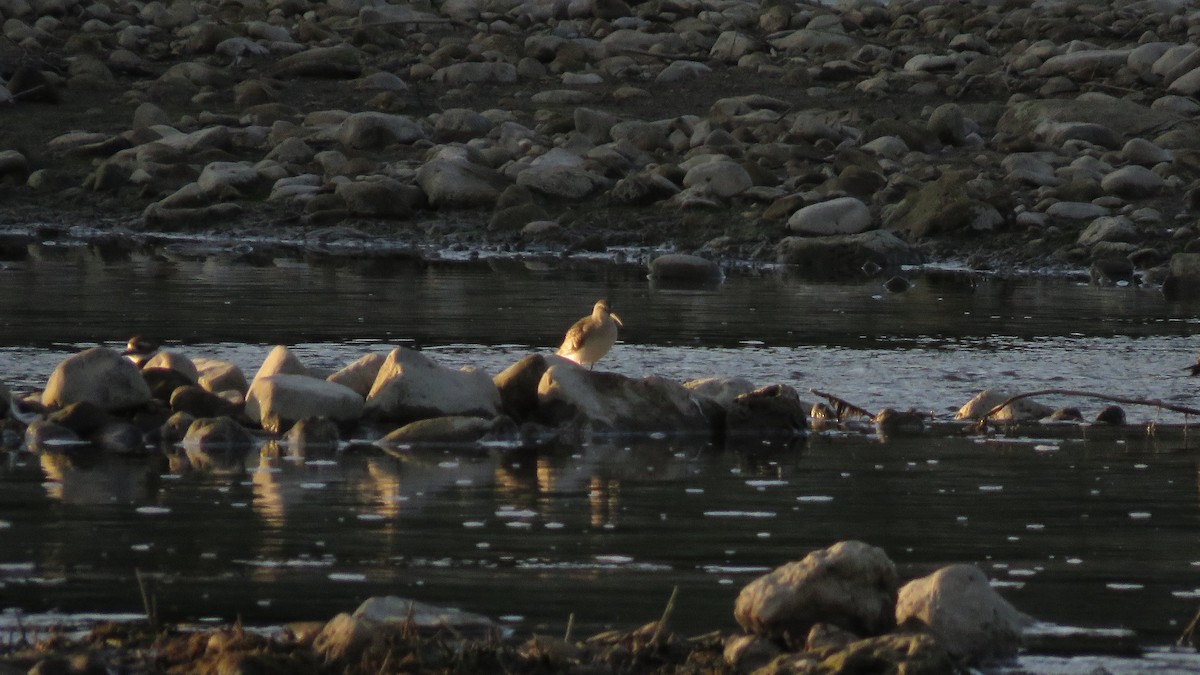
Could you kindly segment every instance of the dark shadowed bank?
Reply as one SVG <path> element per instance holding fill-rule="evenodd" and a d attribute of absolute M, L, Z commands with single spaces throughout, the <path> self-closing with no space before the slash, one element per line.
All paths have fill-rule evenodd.
<path fill-rule="evenodd" d="M 1197 27 L 1186 2 L 992 3 L 840 2 L 828 8 L 779 2 L 709 4 L 687 0 L 542 2 L 308 2 L 131 4 L 9 1 L 0 4 L 0 180 L 4 225 L 50 224 L 39 236 L 86 224 L 95 236 L 123 239 L 148 231 L 302 238 L 317 245 L 348 240 L 462 249 L 573 252 L 629 246 L 670 247 L 711 258 L 785 262 L 820 276 L 924 260 L 959 259 L 976 266 L 1090 266 L 1097 281 L 1162 281 L 1170 257 L 1194 247 L 1200 71 L 1191 41 Z"/>

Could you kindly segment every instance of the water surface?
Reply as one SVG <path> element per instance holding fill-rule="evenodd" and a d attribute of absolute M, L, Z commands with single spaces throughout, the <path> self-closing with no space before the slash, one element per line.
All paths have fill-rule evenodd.
<path fill-rule="evenodd" d="M 656 618 L 678 585 L 681 628 L 697 631 L 732 627 L 732 602 L 741 586 L 764 571 L 845 538 L 883 547 L 908 578 L 954 562 L 977 563 L 1018 608 L 1049 622 L 1136 628 L 1152 643 L 1172 641 L 1200 605 L 1200 506 L 1195 439 L 1175 433 L 1147 435 L 1147 423 L 1178 424 L 1184 416 L 1147 407 L 1128 407 L 1132 426 L 1118 433 L 1096 429 L 1025 431 L 1018 438 L 926 437 L 886 440 L 860 433 L 825 433 L 792 448 L 715 447 L 693 440 L 611 441 L 534 453 L 477 452 L 396 458 L 376 450 L 291 459 L 269 447 L 222 472 L 187 472 L 163 458 L 86 463 L 9 452 L 0 468 L 0 606 L 28 612 L 142 609 L 135 571 L 143 573 L 165 619 L 270 621 L 327 617 L 375 594 L 403 595 L 500 617 L 518 626 L 562 629 L 572 614 L 579 629 L 635 625 Z M 634 376 L 657 374 L 682 380 L 712 375 L 734 375 L 838 395 L 869 409 L 915 407 L 944 417 L 985 386 L 1013 391 L 1068 387 L 1200 406 L 1183 368 L 1194 360 L 1195 307 L 1168 303 L 1152 288 L 1100 288 L 1058 279 L 989 280 L 945 274 L 919 276 L 906 294 L 884 292 L 880 279 L 822 285 L 780 273 L 732 277 L 717 288 L 663 289 L 646 280 L 643 267 L 560 260 L 433 264 L 391 259 L 351 265 L 284 259 L 249 266 L 222 254 L 198 256 L 160 248 L 115 261 L 84 247 L 44 246 L 32 258 L 0 266 L 0 380 L 16 391 L 37 390 L 63 356 L 96 343 L 117 346 L 133 333 L 157 335 L 185 354 L 230 359 L 252 374 L 272 344 L 286 343 L 312 368 L 335 369 L 369 351 L 416 346 L 447 366 L 475 365 L 495 373 L 530 351 L 550 351 L 597 297 L 608 297 L 628 327 L 601 367 Z M 1100 401 L 1046 397 L 1045 403 L 1076 405 L 1091 417 Z"/>

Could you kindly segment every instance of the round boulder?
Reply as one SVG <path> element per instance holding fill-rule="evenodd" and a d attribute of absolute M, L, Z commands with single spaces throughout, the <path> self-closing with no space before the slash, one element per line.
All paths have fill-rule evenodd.
<path fill-rule="evenodd" d="M 42 404 L 48 408 L 58 408 L 77 402 L 88 401 L 109 412 L 132 409 L 140 406 L 151 400 L 151 392 L 136 364 L 115 351 L 104 347 L 95 347 L 71 356 L 60 363 L 53 372 L 42 395 Z"/>

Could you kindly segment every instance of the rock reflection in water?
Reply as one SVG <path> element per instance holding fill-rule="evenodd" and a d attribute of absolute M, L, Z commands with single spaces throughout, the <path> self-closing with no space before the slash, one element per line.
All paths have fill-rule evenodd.
<path fill-rule="evenodd" d="M 167 465 L 166 457 L 158 455 L 148 458 L 122 458 L 89 450 L 80 452 L 46 452 L 39 455 L 38 460 L 46 479 L 44 486 L 49 497 L 60 502 L 73 505 L 142 504 L 153 501 L 159 489 L 159 475 Z"/>

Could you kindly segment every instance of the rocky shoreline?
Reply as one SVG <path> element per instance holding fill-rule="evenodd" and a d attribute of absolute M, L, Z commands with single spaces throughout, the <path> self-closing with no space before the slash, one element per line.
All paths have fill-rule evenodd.
<path fill-rule="evenodd" d="M 1197 248 L 1194 212 L 1200 178 L 1196 147 L 1200 54 L 1193 43 L 1200 21 L 1183 0 L 1029 3 L 837 2 L 830 6 L 673 0 L 628 4 L 623 0 L 414 2 L 278 0 L 231 4 L 48 0 L 0 2 L 0 189 L 3 224 L 92 225 L 117 237 L 149 231 L 304 236 L 508 251 L 599 251 L 618 246 L 669 247 L 709 258 L 783 262 L 815 276 L 854 274 L 863 266 L 954 259 L 979 267 L 1090 267 L 1099 282 L 1163 281 L 1171 257 Z"/>

